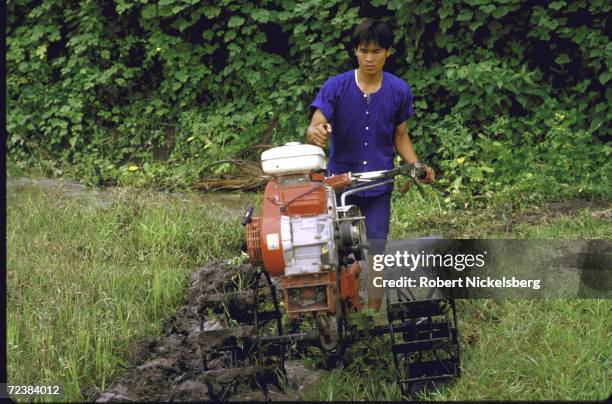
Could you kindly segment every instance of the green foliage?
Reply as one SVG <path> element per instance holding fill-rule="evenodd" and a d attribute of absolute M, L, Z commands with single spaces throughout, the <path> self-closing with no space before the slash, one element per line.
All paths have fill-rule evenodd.
<path fill-rule="evenodd" d="M 40 167 L 52 175 L 68 175 L 97 185 L 119 183 L 186 187 L 191 183 L 203 165 L 257 143 L 270 132 L 272 144 L 302 138 L 309 118 L 308 106 L 325 79 L 355 66 L 349 47 L 352 26 L 366 17 L 382 17 L 395 27 L 396 46 L 386 68 L 409 83 L 415 95 L 416 117 L 408 122 L 419 156 L 443 172 L 444 191 L 457 205 L 473 195 L 485 196 L 506 186 L 509 193 L 533 192 L 546 185 L 548 198 L 580 192 L 593 196 L 605 193 L 605 188 L 594 185 L 607 179 L 610 165 L 598 166 L 596 162 L 607 162 L 610 150 L 601 143 L 609 136 L 612 94 L 609 85 L 612 44 L 605 28 L 612 5 L 603 1 L 557 1 L 535 5 L 514 0 L 451 2 L 376 0 L 371 2 L 271 0 L 255 3 L 244 0 L 222 0 L 204 3 L 189 0 L 74 2 L 46 0 L 35 2 L 17 0 L 8 2 L 7 36 L 8 145 L 11 161 L 22 167 Z M 556 123 L 555 113 L 567 118 Z"/>
<path fill-rule="evenodd" d="M 531 131 L 522 132 L 520 136 L 513 136 L 515 131 L 504 116 L 476 131 L 469 129 L 459 115 L 450 115 L 429 128 L 439 142 L 432 158 L 440 170 L 438 183 L 449 193 L 445 201 L 451 207 L 463 207 L 480 203 L 484 200 L 493 200 L 520 206 L 531 203 L 540 202 L 548 196 L 567 197 L 578 195 L 594 197 L 609 197 L 608 183 L 612 174 L 612 165 L 609 160 L 612 149 L 609 145 L 601 143 L 584 129 L 573 131 L 570 120 L 562 113 L 550 112 L 540 128 L 533 126 Z"/>

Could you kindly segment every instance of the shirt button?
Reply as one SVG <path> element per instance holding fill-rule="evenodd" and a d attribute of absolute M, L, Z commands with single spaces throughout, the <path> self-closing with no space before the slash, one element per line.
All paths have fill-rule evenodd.
<path fill-rule="evenodd" d="M 364 98 L 367 98 L 367 94 L 363 94 Z"/>
<path fill-rule="evenodd" d="M 363 164 L 366 165 L 367 163 L 367 161 L 363 161 Z"/>
<path fill-rule="evenodd" d="M 366 111 L 365 114 L 368 115 L 369 113 L 369 111 Z"/>
<path fill-rule="evenodd" d="M 367 130 L 369 130 L 369 127 L 364 128 Z"/>
<path fill-rule="evenodd" d="M 368 146 L 368 143 L 366 142 L 365 141 L 364 146 Z"/>

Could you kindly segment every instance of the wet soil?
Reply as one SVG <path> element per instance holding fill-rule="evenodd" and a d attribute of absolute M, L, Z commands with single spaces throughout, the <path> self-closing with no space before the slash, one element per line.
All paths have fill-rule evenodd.
<path fill-rule="evenodd" d="M 100 207 L 106 207 L 126 196 L 139 195 L 139 190 L 134 188 L 120 187 L 91 188 L 74 181 L 57 179 L 16 177 L 18 178 L 7 178 L 7 197 L 12 192 L 22 189 L 39 189 L 44 192 L 52 192 L 68 197 L 85 198 L 88 204 Z M 252 203 L 256 195 L 251 193 L 218 191 L 210 192 L 165 192 L 147 191 L 153 195 L 157 194 L 160 203 L 166 203 L 172 199 L 208 208 L 214 206 L 219 218 L 235 221 L 241 217 L 247 204 Z M 151 198 L 152 202 L 157 198 Z"/>
<path fill-rule="evenodd" d="M 514 214 L 510 220 L 510 224 L 526 223 L 533 224 L 540 222 L 544 222 L 554 218 L 576 215 L 581 209 L 589 209 L 592 216 L 598 218 L 606 220 L 612 219 L 612 203 L 601 199 L 597 199 L 592 201 L 588 201 L 580 199 L 570 199 L 562 201 L 549 203 L 542 207 L 535 207 L 520 213 Z"/>
<path fill-rule="evenodd" d="M 225 385 L 232 385 L 224 399 L 241 401 L 264 400 L 265 396 L 254 382 L 254 375 L 267 369 L 251 367 L 242 367 L 228 370 L 223 357 L 215 354 L 216 348 L 230 337 L 240 338 L 252 336 L 253 326 L 228 323 L 226 313 L 233 319 L 248 317 L 247 307 L 253 303 L 253 292 L 237 290 L 243 280 L 251 277 L 253 270 L 251 265 L 232 266 L 221 262 L 217 262 L 198 269 L 190 277 L 182 306 L 163 323 L 163 336 L 157 338 L 149 337 L 136 342 L 131 347 L 128 358 L 132 366 L 102 394 L 98 394 L 92 389 L 82 391 L 86 400 L 99 402 L 120 401 L 198 401 L 219 398 L 209 396 L 209 385 L 213 387 L 214 395 Z M 327 372 L 323 370 L 312 369 L 297 361 L 290 361 L 285 364 L 289 383 L 282 392 L 273 386 L 269 387 L 268 399 L 274 401 L 300 400 L 301 393 L 311 390 Z M 207 355 L 208 372 L 204 370 L 203 355 Z M 249 319 L 243 318 L 246 325 Z"/>
<path fill-rule="evenodd" d="M 582 199 L 569 199 L 564 201 L 548 203 L 542 206 L 536 206 L 520 212 L 500 213 L 495 216 L 495 223 L 492 227 L 500 231 L 512 231 L 515 225 L 547 223 L 556 218 L 567 216 L 574 216 L 584 209 L 589 209 L 589 214 L 596 218 L 604 220 L 612 220 L 612 202 L 601 199 L 589 201 Z M 113 187 L 103 188 L 89 188 L 75 181 L 56 179 L 17 177 L 19 178 L 7 178 L 7 190 L 13 189 L 38 187 L 44 190 L 54 191 L 66 196 L 83 197 L 88 197 L 92 203 L 102 206 L 107 206 L 112 202 L 126 193 L 131 193 L 130 188 Z M 243 214 L 246 204 L 253 203 L 256 194 L 239 192 L 232 192 L 216 191 L 214 192 L 189 193 L 173 192 L 159 192 L 160 199 L 169 198 L 179 198 L 183 201 L 209 207 L 214 204 L 219 217 L 234 221 Z"/>

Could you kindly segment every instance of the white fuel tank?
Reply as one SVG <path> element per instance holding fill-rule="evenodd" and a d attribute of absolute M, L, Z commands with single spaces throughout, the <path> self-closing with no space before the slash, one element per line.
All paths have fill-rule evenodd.
<path fill-rule="evenodd" d="M 282 146 L 270 149 L 263 152 L 261 157 L 262 168 L 265 174 L 274 175 L 280 175 L 306 173 L 316 169 L 324 169 L 328 166 L 323 149 L 317 146 L 308 144 L 302 144 L 298 142 L 290 142 Z"/>

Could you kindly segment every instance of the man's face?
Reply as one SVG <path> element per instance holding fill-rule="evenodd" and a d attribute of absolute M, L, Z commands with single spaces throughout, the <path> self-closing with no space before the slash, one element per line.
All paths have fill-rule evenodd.
<path fill-rule="evenodd" d="M 376 74 L 382 71 L 385 62 L 390 53 L 390 50 L 386 50 L 379 45 L 373 42 L 371 42 L 366 44 L 362 43 L 354 50 L 357 57 L 360 70 L 368 74 Z"/>

